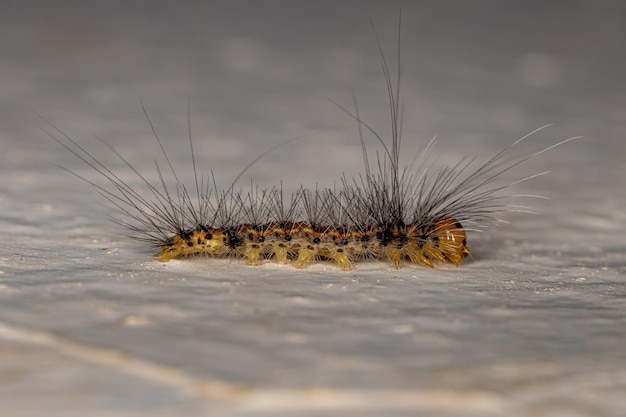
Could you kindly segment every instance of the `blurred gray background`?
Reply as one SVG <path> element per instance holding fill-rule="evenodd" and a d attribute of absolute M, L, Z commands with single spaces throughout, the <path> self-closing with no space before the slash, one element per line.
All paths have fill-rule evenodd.
<path fill-rule="evenodd" d="M 620 1 L 251 1 L 195 2 L 3 1 L 0 16 L 0 283 L 0 414 L 13 416 L 234 415 L 616 416 L 625 414 L 626 374 L 626 292 L 625 137 L 626 81 L 626 5 Z M 300 135 L 304 137 L 263 157 L 242 179 L 266 186 L 331 185 L 341 174 L 358 175 L 362 164 L 355 122 L 328 99 L 351 108 L 353 90 L 363 119 L 388 139 L 388 107 L 375 31 L 391 66 L 395 63 L 399 4 L 402 8 L 402 85 L 404 147 L 409 156 L 437 135 L 436 155 L 443 164 L 470 154 L 482 161 L 540 125 L 555 124 L 525 143 L 519 152 L 530 152 L 575 135 L 584 137 L 525 163 L 503 182 L 548 170 L 553 173 L 520 185 L 515 192 L 548 196 L 551 200 L 529 202 L 539 215 L 510 215 L 511 224 L 469 238 L 474 257 L 458 268 L 394 270 L 386 264 L 363 265 L 347 274 L 323 264 L 302 272 L 273 265 L 250 268 L 233 261 L 197 260 L 160 263 L 106 219 L 112 213 L 92 187 L 62 171 L 57 164 L 97 182 L 103 180 L 41 131 L 53 129 L 30 111 L 41 114 L 138 188 L 143 185 L 96 138 L 105 139 L 154 181 L 154 158 L 161 158 L 140 106 L 142 100 L 180 176 L 190 180 L 187 121 L 188 100 L 198 161 L 203 173 L 214 170 L 218 182 L 227 186 L 248 162 L 275 144 Z"/>
<path fill-rule="evenodd" d="M 35 150 L 55 148 L 27 129 L 35 124 L 26 109 L 34 109 L 74 136 L 99 135 L 114 144 L 138 140 L 134 136 L 150 136 L 138 102 L 142 99 L 163 137 L 176 144 L 185 140 L 187 99 L 191 101 L 194 134 L 208 165 L 240 169 L 242 158 L 253 158 L 270 145 L 306 133 L 304 142 L 263 158 L 254 176 L 273 182 L 276 170 L 290 171 L 295 158 L 300 177 L 318 176 L 324 181 L 360 167 L 360 156 L 352 151 L 358 145 L 354 122 L 327 99 L 352 107 L 351 88 L 355 91 L 364 119 L 384 135 L 388 132 L 386 97 L 371 18 L 391 65 L 394 61 L 399 5 L 403 6 L 402 51 L 403 71 L 402 92 L 405 105 L 405 141 L 412 150 L 437 134 L 444 150 L 462 155 L 483 144 L 500 148 L 542 124 L 553 123 L 558 127 L 550 132 L 556 139 L 583 134 L 587 139 L 576 146 L 602 152 L 602 164 L 621 165 L 625 58 L 621 43 L 625 35 L 623 2 L 541 1 L 385 2 L 366 1 L 312 2 L 304 1 L 154 2 L 8 2 L 2 5 L 2 138 L 14 147 L 13 163 L 31 160 Z M 334 166 L 330 171 L 318 168 L 325 161 Z M 585 158 L 596 158 L 597 152 L 587 152 Z"/>

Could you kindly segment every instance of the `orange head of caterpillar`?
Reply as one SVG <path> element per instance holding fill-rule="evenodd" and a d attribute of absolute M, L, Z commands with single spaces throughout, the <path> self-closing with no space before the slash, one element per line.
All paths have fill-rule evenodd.
<path fill-rule="evenodd" d="M 460 264 L 469 254 L 469 250 L 467 246 L 466 232 L 460 222 L 455 219 L 447 217 L 438 221 L 428 235 L 431 245 L 427 245 L 426 249 L 431 259 L 433 258 L 442 263 L 452 263 L 456 265 Z"/>
<path fill-rule="evenodd" d="M 465 230 L 459 222 L 452 218 L 443 218 L 430 225 L 423 226 L 408 225 L 383 233 L 384 253 L 387 258 L 393 261 L 397 269 L 402 259 L 406 257 L 413 263 L 431 268 L 437 263 L 451 263 L 457 265 L 461 263 L 463 259 L 469 255 Z"/>

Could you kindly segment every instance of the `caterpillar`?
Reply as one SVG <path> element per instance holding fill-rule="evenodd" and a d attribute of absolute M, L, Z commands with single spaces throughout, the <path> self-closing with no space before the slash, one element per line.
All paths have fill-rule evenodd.
<path fill-rule="evenodd" d="M 40 115 L 47 126 L 46 133 L 103 178 L 104 186 L 65 169 L 90 184 L 119 210 L 123 219 L 113 219 L 131 232 L 131 236 L 152 246 L 159 261 L 198 256 L 242 258 L 248 265 L 259 265 L 268 261 L 304 268 L 315 262 L 330 261 L 343 270 L 350 270 L 360 261 L 387 261 L 396 268 L 409 264 L 432 268 L 444 264 L 458 265 L 470 255 L 466 232 L 481 230 L 499 221 L 502 212 L 528 210 L 524 207 L 509 205 L 506 191 L 510 186 L 544 174 L 531 175 L 507 184 L 498 184 L 499 177 L 531 158 L 577 138 L 570 138 L 534 152 L 515 157 L 512 153 L 516 146 L 546 126 L 540 128 L 517 140 L 481 165 L 474 167 L 474 158 L 463 158 L 455 164 L 434 168 L 427 158 L 435 142 L 431 140 L 409 165 L 401 165 L 400 158 L 402 152 L 400 78 L 400 24 L 398 24 L 398 48 L 395 72 L 390 68 L 380 43 L 376 37 L 384 81 L 387 89 L 392 136 L 387 140 L 361 118 L 355 98 L 353 111 L 333 102 L 341 110 L 356 121 L 363 158 L 363 172 L 354 176 L 343 175 L 334 187 L 309 189 L 301 187 L 289 195 L 279 186 L 262 190 L 253 184 L 248 190 L 235 188 L 237 181 L 259 159 L 277 147 L 272 148 L 246 166 L 228 188 L 220 188 L 212 175 L 198 175 L 192 133 L 188 139 L 195 182 L 189 187 L 182 183 L 143 104 L 142 109 L 165 162 L 166 170 L 156 163 L 158 183 L 151 182 L 111 146 L 106 145 L 144 185 L 148 191 L 143 193 L 132 187 L 75 140 Z M 381 149 L 371 164 L 364 133 L 372 134 Z M 171 175 L 174 185 L 167 185 L 166 177 Z"/>

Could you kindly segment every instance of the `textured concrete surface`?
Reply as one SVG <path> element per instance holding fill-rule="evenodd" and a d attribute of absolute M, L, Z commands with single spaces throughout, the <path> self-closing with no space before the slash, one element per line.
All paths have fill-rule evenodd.
<path fill-rule="evenodd" d="M 626 8 L 620 1 L 580 2 L 406 2 L 403 11 L 403 57 L 404 145 L 410 155 L 436 134 L 442 162 L 469 155 L 485 158 L 546 122 L 556 124 L 523 145 L 527 152 L 572 136 L 584 137 L 521 165 L 502 182 L 548 170 L 552 173 L 517 186 L 515 193 L 549 196 L 550 200 L 525 199 L 539 214 L 510 214 L 510 224 L 468 238 L 474 257 L 457 268 L 396 270 L 385 264 L 363 264 L 348 273 L 322 263 L 304 271 L 273 265 L 250 268 L 236 261 L 200 259 L 160 263 L 106 218 L 114 213 L 93 188 L 59 169 L 58 163 L 96 182 L 102 180 L 44 134 L 30 108 L 42 114 L 139 188 L 141 183 L 93 137 L 104 138 L 154 180 L 153 159 L 159 156 L 139 103 L 144 102 L 181 176 L 192 174 L 186 144 L 188 99 L 200 167 L 226 186 L 250 160 L 278 142 L 303 134 L 307 136 L 264 157 L 243 177 L 266 185 L 331 184 L 343 171 L 352 176 L 362 168 L 355 123 L 327 100 L 350 105 L 355 90 L 363 119 L 387 136 L 386 96 L 370 18 L 391 58 L 396 40 L 397 4 L 386 2 L 187 2 L 176 6 L 168 2 L 10 2 L 2 7 L 0 85 L 0 408 L 1 416 L 322 416 L 621 416 L 626 414 L 626 202 L 625 183 L 626 35 Z"/>

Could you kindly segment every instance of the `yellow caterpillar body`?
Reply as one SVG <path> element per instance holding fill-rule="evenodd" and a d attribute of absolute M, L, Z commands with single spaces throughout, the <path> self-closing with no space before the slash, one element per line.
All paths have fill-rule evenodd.
<path fill-rule="evenodd" d="M 460 223 L 450 218 L 444 218 L 427 229 L 408 225 L 401 229 L 389 230 L 373 227 L 361 230 L 355 228 L 315 227 L 306 222 L 293 223 L 287 227 L 272 223 L 256 226 L 245 224 L 229 229 L 211 229 L 200 227 L 178 233 L 166 241 L 156 255 L 162 261 L 189 256 L 203 254 L 223 257 L 227 256 L 243 258 L 249 265 L 257 265 L 267 259 L 283 264 L 292 263 L 298 268 L 304 268 L 316 260 L 332 260 L 342 269 L 347 270 L 352 269 L 354 261 L 371 259 L 392 261 L 397 268 L 403 260 L 431 268 L 437 263 L 458 265 L 469 253 L 464 229 Z"/>

